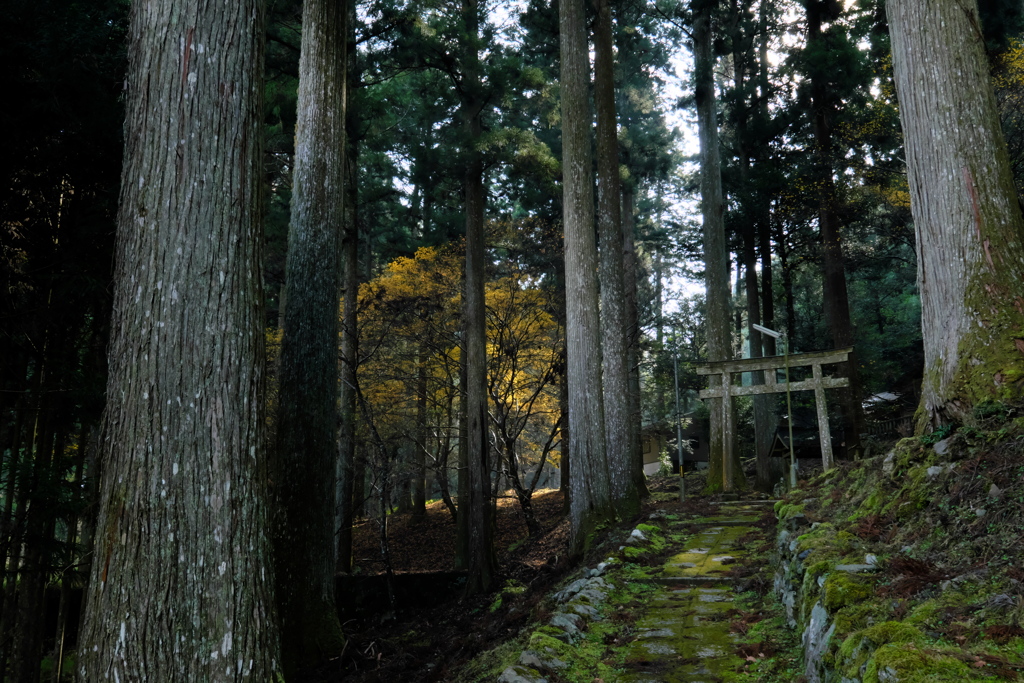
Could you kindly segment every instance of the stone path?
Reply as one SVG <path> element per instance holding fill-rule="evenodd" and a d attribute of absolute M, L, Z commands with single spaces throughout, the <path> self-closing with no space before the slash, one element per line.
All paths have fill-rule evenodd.
<path fill-rule="evenodd" d="M 650 604 L 646 613 L 637 623 L 637 637 L 627 653 L 627 672 L 617 680 L 623 683 L 714 683 L 743 665 L 743 661 L 735 652 L 736 637 L 730 631 L 729 611 L 735 608 L 735 580 L 727 575 L 731 565 L 744 559 L 746 550 L 737 542 L 754 529 L 752 523 L 758 520 L 764 507 L 774 501 L 723 503 L 714 516 L 672 522 L 675 527 L 698 528 L 699 532 L 688 539 L 679 553 L 669 558 L 655 579 L 664 589 Z"/>

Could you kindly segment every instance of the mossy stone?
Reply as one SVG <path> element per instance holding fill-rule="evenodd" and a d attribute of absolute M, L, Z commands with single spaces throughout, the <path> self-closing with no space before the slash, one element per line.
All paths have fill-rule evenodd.
<path fill-rule="evenodd" d="M 836 611 L 847 605 L 867 599 L 873 594 L 873 588 L 868 583 L 845 572 L 833 572 L 826 578 L 823 588 L 823 605 L 830 611 Z"/>

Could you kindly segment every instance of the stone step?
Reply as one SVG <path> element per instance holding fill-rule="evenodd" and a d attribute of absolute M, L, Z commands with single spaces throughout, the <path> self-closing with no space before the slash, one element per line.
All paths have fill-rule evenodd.
<path fill-rule="evenodd" d="M 735 505 L 769 505 L 773 506 L 780 501 L 776 499 L 759 499 L 757 500 L 746 500 L 724 501 L 709 501 L 710 505 L 720 506 Z"/>
<path fill-rule="evenodd" d="M 689 522 L 680 520 L 670 522 L 669 527 L 691 526 L 708 527 L 714 527 L 718 526 L 723 527 L 752 526 L 750 525 L 758 520 L 758 518 L 740 519 L 731 518 L 725 519 L 715 519 L 701 518 L 700 521 L 695 521 Z"/>
<path fill-rule="evenodd" d="M 734 585 L 742 581 L 746 580 L 747 577 L 742 578 L 725 576 L 664 576 L 662 577 L 652 577 L 644 580 L 642 582 L 668 586 L 677 584 L 690 586 L 697 585 L 697 586 L 710 584 L 719 585 Z"/>

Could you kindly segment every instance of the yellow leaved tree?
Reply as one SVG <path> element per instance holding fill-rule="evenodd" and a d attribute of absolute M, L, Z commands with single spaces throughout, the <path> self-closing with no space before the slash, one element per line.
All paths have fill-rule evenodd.
<path fill-rule="evenodd" d="M 462 281 L 463 256 L 459 245 L 421 248 L 411 257 L 397 259 L 360 288 L 358 308 L 359 359 L 356 388 L 360 414 L 358 439 L 377 510 L 403 509 L 422 512 L 427 495 L 436 490 L 454 517 L 458 503 L 451 493 L 457 481 L 461 399 L 460 388 Z M 486 289 L 488 356 L 488 381 L 492 482 L 495 492 L 506 486 L 514 490 L 531 533 L 538 530 L 529 502 L 533 491 L 544 482 L 544 465 L 559 445 L 561 417 L 558 390 L 563 364 L 563 331 L 552 315 L 550 298 L 540 282 L 520 269 L 511 269 L 488 281 Z"/>

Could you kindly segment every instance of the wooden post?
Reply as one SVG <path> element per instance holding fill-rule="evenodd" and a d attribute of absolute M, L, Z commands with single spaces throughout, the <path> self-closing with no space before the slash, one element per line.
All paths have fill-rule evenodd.
<path fill-rule="evenodd" d="M 830 431 L 825 394 L 825 390 L 822 380 L 821 363 L 814 363 L 813 368 L 814 389 L 823 465 L 824 470 L 830 470 L 834 465 Z"/>
<path fill-rule="evenodd" d="M 723 484 L 723 492 L 732 490 L 733 476 L 732 468 L 733 463 L 734 440 L 731 372 L 725 370 L 722 374 L 721 382 L 723 407 L 722 414 L 723 452 L 724 463 L 722 468 Z"/>

